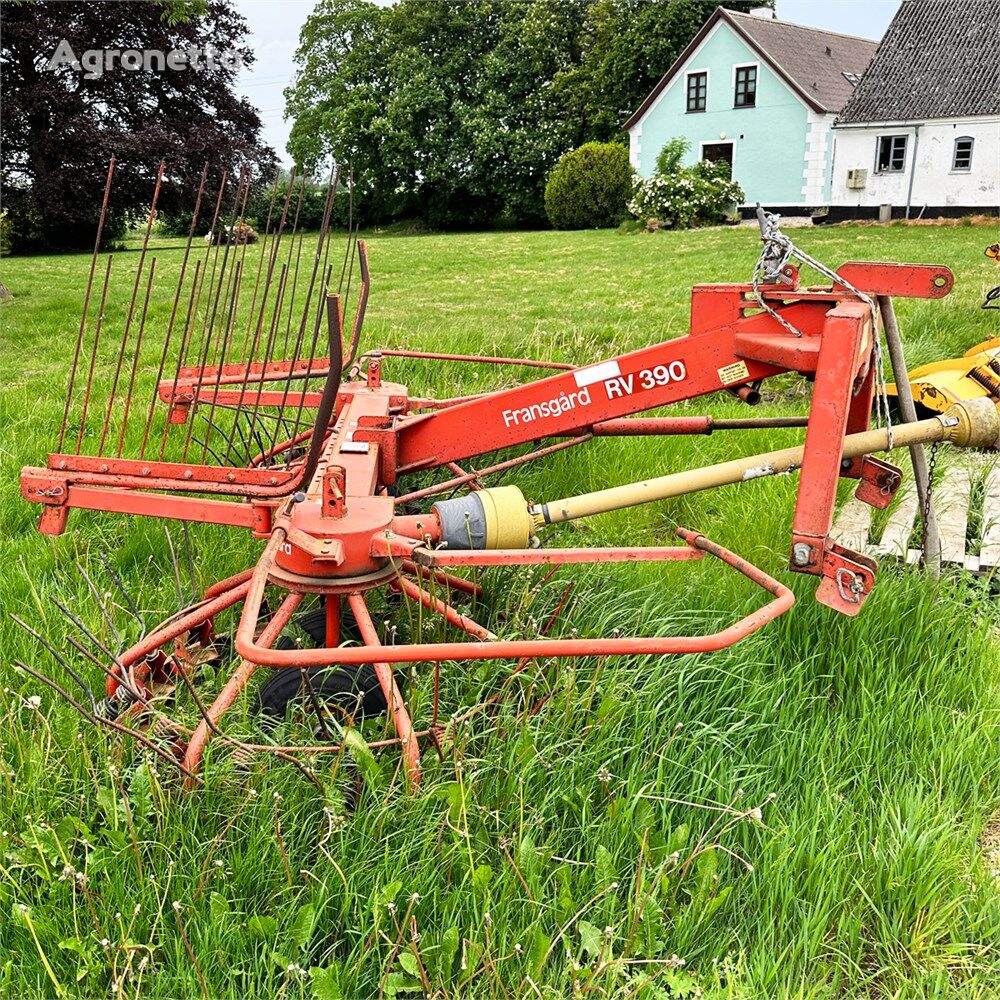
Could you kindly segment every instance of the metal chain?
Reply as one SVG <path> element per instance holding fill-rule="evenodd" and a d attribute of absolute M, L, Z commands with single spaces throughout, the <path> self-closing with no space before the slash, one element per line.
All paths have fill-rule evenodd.
<path fill-rule="evenodd" d="M 921 532 L 921 549 L 926 563 L 927 555 L 928 530 L 934 485 L 934 476 L 940 442 L 934 442 L 931 447 L 928 469 L 927 490 L 923 500 Z"/>
<path fill-rule="evenodd" d="M 802 337 L 802 333 L 767 303 L 759 288 L 762 277 L 772 282 L 784 279 L 783 271 L 789 260 L 795 258 L 853 294 L 870 307 L 875 328 L 874 347 L 876 390 L 876 423 L 886 428 L 888 451 L 894 447 L 893 432 L 886 381 L 884 355 L 878 333 L 877 305 L 874 299 L 818 260 L 796 246 L 791 239 L 780 231 L 780 214 L 764 212 L 758 205 L 758 218 L 763 246 L 753 272 L 752 285 L 754 296 L 763 310 L 796 337 Z"/>

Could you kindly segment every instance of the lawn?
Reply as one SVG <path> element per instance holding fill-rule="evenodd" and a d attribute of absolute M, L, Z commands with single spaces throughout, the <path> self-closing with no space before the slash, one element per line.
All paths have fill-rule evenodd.
<path fill-rule="evenodd" d="M 54 448 L 89 257 L 5 258 L 0 277 L 16 298 L 2 305 L 0 576 L 0 714 L 0 996 L 353 997 L 418 994 L 425 984 L 440 997 L 995 997 L 1000 976 L 1000 772 L 995 761 L 1000 728 L 1000 619 L 990 581 L 952 576 L 934 586 L 917 571 L 883 565 L 875 592 L 857 620 L 844 619 L 813 601 L 815 583 L 785 570 L 796 479 L 784 476 L 604 516 L 558 530 L 581 544 L 669 544 L 677 524 L 700 529 L 792 586 L 799 601 L 789 614 L 731 650 L 702 656 L 537 663 L 518 677 L 496 711 L 476 714 L 454 727 L 440 757 L 428 749 L 423 791 L 412 797 L 401 789 L 396 750 L 327 759 L 316 767 L 323 794 L 290 764 L 267 756 L 240 765 L 223 746 L 209 752 L 204 791 L 183 794 L 165 769 L 140 764 L 135 749 L 94 730 L 11 662 L 20 658 L 58 677 L 54 661 L 9 620 L 16 613 L 64 647 L 65 623 L 49 600 L 57 594 L 108 642 L 115 641 L 75 567 L 113 590 L 98 554 L 105 552 L 151 626 L 179 606 L 162 523 L 74 511 L 66 535 L 53 539 L 35 533 L 37 510 L 20 500 L 17 471 Z M 692 283 L 749 279 L 758 249 L 755 231 L 745 228 L 643 235 L 610 232 L 368 236 L 373 286 L 364 343 L 539 357 L 580 364 L 686 333 Z M 803 248 L 834 267 L 848 258 L 946 263 L 958 278 L 947 300 L 898 302 L 910 363 L 956 354 L 997 332 L 996 315 L 978 307 L 999 271 L 984 255 L 993 227 L 840 227 L 792 231 Z M 757 592 L 717 565 L 582 572 L 553 634 L 605 635 L 614 628 L 663 634 L 717 630 L 761 603 Z M 798 442 L 795 429 L 660 441 L 599 439 L 513 475 L 528 497 L 547 499 Z M 488 575 L 494 591 L 476 615 L 507 636 L 537 629 L 558 602 L 568 576 Z M 386 359 L 385 374 L 421 394 L 452 395 L 525 378 L 519 369 L 483 371 Z M 250 566 L 261 544 L 226 528 L 191 527 L 199 587 Z M 441 675 L 444 712 L 458 714 L 494 691 L 510 665 L 447 666 Z M 150 309 L 149 338 L 164 326 L 182 241 L 159 237 L 154 249 L 165 292 Z M 799 381 L 784 378 L 756 413 L 800 413 L 808 401 Z M 676 412 L 748 416 L 744 404 L 722 396 L 689 403 Z M 406 692 L 418 721 L 427 721 L 431 675 L 412 677 Z M 254 733 L 258 722 L 241 701 L 230 721 L 233 732 Z M 112 595 L 123 643 L 138 638 L 123 601 Z M 139 381 L 147 390 L 155 373 L 155 343 L 143 356 Z M 101 673 L 79 656 L 71 661 L 96 688 Z M 135 268 L 135 252 L 116 254 L 115 268 Z M 129 288 L 119 273 L 120 312 Z M 402 629 L 422 627 L 401 611 Z"/>

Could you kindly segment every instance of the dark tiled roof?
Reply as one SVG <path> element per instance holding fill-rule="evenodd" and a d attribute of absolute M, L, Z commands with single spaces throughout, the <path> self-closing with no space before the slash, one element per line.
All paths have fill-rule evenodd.
<path fill-rule="evenodd" d="M 837 120 L 841 123 L 920 120 L 969 115 L 995 115 L 1000 113 L 1000 2 L 996 0 L 903 0 L 870 66 Z"/>
<path fill-rule="evenodd" d="M 639 120 L 719 20 L 724 20 L 816 112 L 833 113 L 841 109 L 851 94 L 853 85 L 845 73 L 858 76 L 864 72 L 876 49 L 877 43 L 869 39 L 829 32 L 781 21 L 735 12 L 721 7 L 716 10 L 666 73 L 640 107 L 623 126 L 627 130 Z"/>
<path fill-rule="evenodd" d="M 802 92 L 810 96 L 826 112 L 837 112 L 844 106 L 853 91 L 853 85 L 844 73 L 860 76 L 867 68 L 877 48 L 877 43 L 872 40 L 824 31 L 786 22 L 728 11 L 729 17 L 769 60 L 785 71 Z"/>

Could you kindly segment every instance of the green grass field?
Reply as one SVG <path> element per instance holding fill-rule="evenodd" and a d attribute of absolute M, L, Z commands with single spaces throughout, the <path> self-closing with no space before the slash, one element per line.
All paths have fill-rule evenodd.
<path fill-rule="evenodd" d="M 1000 614 L 989 581 L 952 577 L 933 587 L 919 572 L 886 565 L 861 617 L 848 621 L 814 602 L 815 583 L 785 570 L 796 479 L 783 477 L 605 516 L 560 529 L 563 542 L 669 544 L 677 524 L 699 529 L 790 584 L 799 600 L 792 612 L 735 648 L 715 655 L 537 664 L 519 676 L 499 708 L 456 724 L 440 759 L 428 748 L 422 793 L 404 794 L 395 750 L 326 759 L 315 768 L 322 794 L 292 766 L 268 755 L 238 768 L 225 746 L 209 751 L 204 791 L 183 794 L 165 767 L 138 766 L 135 749 L 94 730 L 11 662 L 20 658 L 57 678 L 55 662 L 8 619 L 15 612 L 61 645 L 67 628 L 49 599 L 57 594 L 108 642 L 114 641 L 75 568 L 82 564 L 105 586 L 98 554 L 106 551 L 151 626 L 179 606 L 162 523 L 74 511 L 67 534 L 53 540 L 34 532 L 37 510 L 20 500 L 17 472 L 54 448 L 89 257 L 4 259 L 0 277 L 16 298 L 3 304 L 0 658 L 0 996 L 358 998 L 428 994 L 441 997 L 996 997 L 1000 992 L 999 832 Z M 623 236 L 615 232 L 369 236 L 373 284 L 365 344 L 527 355 L 581 364 L 686 332 L 692 283 L 749 279 L 758 248 L 754 229 Z M 994 316 L 978 305 L 1000 272 L 982 251 L 997 235 L 991 227 L 795 229 L 795 241 L 832 266 L 852 258 L 945 263 L 957 273 L 956 291 L 942 302 L 900 301 L 897 306 L 911 364 L 955 354 L 998 331 Z M 717 564 L 582 572 L 553 634 L 605 635 L 614 628 L 665 634 L 717 630 L 761 603 L 759 593 Z M 529 497 L 550 498 L 795 443 L 800 430 L 660 441 L 603 439 L 536 464 L 513 478 Z M 475 613 L 505 635 L 529 634 L 555 607 L 568 575 L 549 579 L 515 573 L 487 575 L 493 594 Z M 385 375 L 422 393 L 455 394 L 525 378 L 523 371 L 486 371 L 386 360 Z M 226 528 L 191 527 L 201 587 L 252 564 L 261 544 Z M 498 689 L 508 665 L 446 666 L 441 677 L 444 712 L 458 714 Z M 797 381 L 783 378 L 759 414 L 801 412 L 807 401 Z M 431 676 L 413 677 L 406 691 L 418 723 L 428 721 Z M 747 415 L 742 403 L 721 397 L 692 402 L 676 412 Z M 180 263 L 176 239 L 155 249 L 166 290 Z M 234 733 L 261 735 L 242 701 L 226 722 Z M 114 621 L 126 642 L 139 635 L 122 606 Z M 149 329 L 163 328 L 169 301 L 152 307 Z M 96 688 L 101 673 L 78 656 L 72 661 Z M 354 809 L 345 800 L 345 782 L 362 787 Z M 135 253 L 117 255 L 115 267 L 134 267 Z M 403 611 L 403 630 L 425 627 Z"/>

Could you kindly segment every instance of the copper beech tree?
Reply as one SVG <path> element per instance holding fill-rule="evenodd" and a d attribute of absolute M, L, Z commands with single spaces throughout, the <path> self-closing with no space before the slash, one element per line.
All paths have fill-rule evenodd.
<path fill-rule="evenodd" d="M 217 184 L 223 169 L 252 168 L 257 176 L 269 177 L 275 170 L 275 155 L 260 139 L 261 121 L 253 106 L 233 92 L 238 66 L 252 64 L 255 55 L 245 42 L 246 23 L 229 2 L 97 2 L 90 3 L 2 2 L 0 52 L 4 99 L 0 127 L 4 205 L 9 214 L 13 248 L 78 249 L 92 244 L 108 162 L 114 154 L 120 163 L 104 237 L 113 240 L 145 210 L 161 158 L 169 163 L 158 205 L 163 215 L 190 213 L 203 164 L 210 162 L 210 184 Z M 167 53 L 184 53 L 167 63 Z"/>

